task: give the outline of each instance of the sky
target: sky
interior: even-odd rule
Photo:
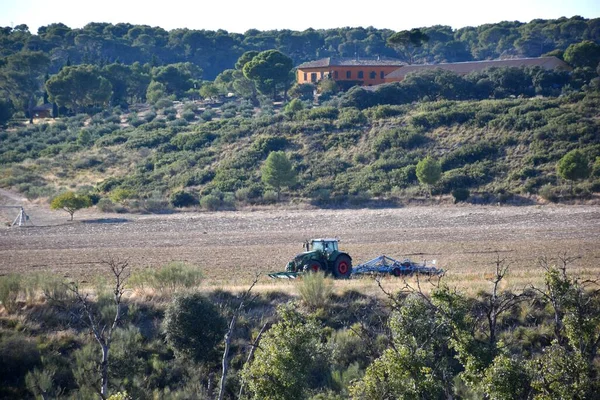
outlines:
[[[243,33],[249,29],[267,30],[276,29],[304,30],[309,28],[320,29],[344,27],[372,26],[379,29],[390,29],[395,31],[435,25],[448,25],[456,29],[466,26],[474,26],[507,20],[526,22],[536,18],[549,19],[579,15],[586,18],[600,18],[600,0],[431,0],[378,0],[372,1],[340,0],[211,0],[147,1],[133,0],[0,0],[0,26],[28,25],[32,33],[36,33],[39,27],[52,23],[61,22],[72,28],[80,28],[90,22],[130,23],[158,26],[168,30],[179,28],[216,30],[223,29],[229,32]]]

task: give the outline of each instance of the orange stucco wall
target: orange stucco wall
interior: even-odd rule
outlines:
[[[316,83],[322,79],[329,76],[336,81],[362,81],[362,85],[365,86],[375,85],[384,83],[384,80],[381,75],[382,71],[384,76],[399,68],[398,66],[330,66],[328,67],[298,69],[296,75],[297,83]],[[363,71],[363,77],[359,78],[359,72]],[[371,72],[375,72],[375,78],[371,78]],[[350,78],[347,77],[347,71],[351,74]],[[313,81],[311,74],[316,74]]]

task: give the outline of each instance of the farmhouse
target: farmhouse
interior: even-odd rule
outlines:
[[[303,63],[297,67],[297,83],[316,83],[325,78],[333,79],[341,85],[350,87],[355,85],[370,86],[384,83],[385,76],[406,64],[400,60],[385,58],[372,59],[346,58],[340,58],[328,57],[322,59]]]
[[[454,72],[460,75],[465,75],[472,72],[484,70],[493,67],[533,67],[537,66],[546,69],[572,70],[569,65],[556,57],[549,57],[508,59],[432,64],[417,64],[409,65],[399,60],[386,58],[370,59],[359,59],[337,58],[330,57],[304,63],[298,66],[296,74],[298,84],[307,83],[316,83],[325,78],[334,80],[343,86],[349,87],[354,85],[371,86],[386,83],[402,81],[408,73],[440,68]]]

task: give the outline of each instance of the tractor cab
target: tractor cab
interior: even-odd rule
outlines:
[[[307,251],[321,251],[325,253],[330,254],[336,251],[339,251],[338,246],[338,239],[314,239],[309,242],[306,242],[306,247]]]

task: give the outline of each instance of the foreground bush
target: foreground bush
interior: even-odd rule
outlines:
[[[301,298],[304,304],[311,309],[315,309],[326,306],[332,292],[332,282],[328,279],[326,279],[323,271],[317,271],[319,272],[305,274],[303,275],[298,288]]]
[[[202,279],[202,273],[198,267],[189,265],[181,262],[173,262],[158,269],[147,269],[133,273],[129,281],[130,285],[137,291],[144,293],[150,290],[156,291],[161,294],[172,294],[180,290],[192,288],[199,285]]]
[[[219,353],[219,345],[227,328],[227,322],[214,304],[201,294],[196,293],[177,296],[169,306],[165,315],[164,326],[167,342],[175,351],[178,356],[190,359],[198,362],[215,360]]]

